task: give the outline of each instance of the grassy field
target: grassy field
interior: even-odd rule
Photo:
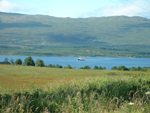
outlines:
[[[134,112],[141,113],[149,113],[150,109],[150,71],[116,71],[102,70],[104,71],[96,70],[83,70],[65,69],[61,69],[42,67],[19,66],[5,65],[0,65],[0,113],[61,113],[136,113]]]

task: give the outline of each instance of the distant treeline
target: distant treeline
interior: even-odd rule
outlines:
[[[43,67],[58,68],[74,69],[75,68],[70,65],[64,66],[57,64],[56,65],[54,64],[45,65],[44,61],[40,59],[38,59],[34,61],[32,57],[30,56],[28,57],[23,60],[22,60],[19,58],[14,61],[13,59],[9,60],[8,58],[5,58],[3,62],[0,62],[0,64],[6,64],[17,65],[32,66]],[[139,67],[141,66],[135,67],[128,67],[121,65],[123,66],[114,66],[110,69],[112,70],[116,70],[129,71],[145,71],[150,70],[150,67]],[[106,67],[98,66],[91,67],[87,65],[79,68],[82,69],[89,69],[100,70],[104,70],[108,69]]]

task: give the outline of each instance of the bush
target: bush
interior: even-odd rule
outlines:
[[[5,58],[3,62],[0,62],[0,64],[12,64],[10,63],[8,58]]]
[[[113,65],[112,70],[119,70],[128,71],[130,69],[124,66],[114,66]]]
[[[64,68],[68,69],[72,69],[74,68],[70,65],[68,65],[65,67]]]
[[[45,65],[43,60],[39,59],[37,59],[35,63],[35,66],[42,67],[46,66]]]
[[[9,59],[7,58],[5,58],[3,62],[9,62]]]
[[[87,64],[87,66],[82,67],[79,69],[91,69],[91,66],[90,68]]]
[[[147,68],[145,67],[131,67],[130,70],[133,71],[147,71],[148,70],[148,66]]]
[[[146,71],[150,69],[149,67],[132,67],[128,68],[124,66],[114,66],[113,65],[112,70],[117,70],[130,71]]]
[[[24,64],[26,66],[35,66],[35,63],[33,59],[31,58],[33,57],[27,57],[26,59],[25,57]]]
[[[105,70],[107,68],[99,66],[94,66],[94,68],[92,69],[99,70]]]
[[[15,64],[18,65],[22,65],[22,60],[20,59],[16,59]]]
[[[49,64],[48,67],[53,68],[62,68],[64,67],[58,64],[54,65],[55,64]]]

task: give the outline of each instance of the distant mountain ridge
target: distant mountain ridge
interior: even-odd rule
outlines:
[[[150,57],[150,19],[148,19],[141,17],[113,16],[114,17],[101,17],[79,18],[58,18],[50,16],[40,15],[29,15],[13,13],[4,13],[0,12],[0,54],[12,54],[17,55],[15,54],[28,55],[72,55],[95,56],[114,56],[137,57]]]

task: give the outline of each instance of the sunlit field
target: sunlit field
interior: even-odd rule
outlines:
[[[0,65],[0,112],[5,113],[66,113],[136,113],[134,112],[141,113],[149,113],[150,109],[150,71],[123,71],[101,70],[85,70],[77,69],[79,70],[71,69],[62,69],[43,67],[22,66],[8,65]]]

